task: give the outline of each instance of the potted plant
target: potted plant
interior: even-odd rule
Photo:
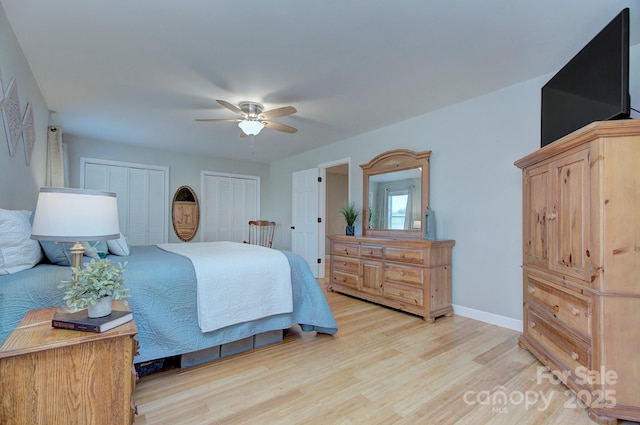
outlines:
[[[351,202],[347,204],[340,209],[338,213],[342,214],[346,222],[346,236],[353,236],[355,233],[355,229],[354,225],[358,218],[360,214],[360,210],[356,203]]]
[[[124,286],[124,279],[123,274],[126,263],[120,263],[115,267],[108,258],[98,261],[92,260],[82,268],[72,268],[74,279],[62,282],[58,287],[67,289],[64,297],[68,306],[75,310],[88,307],[88,317],[102,317],[111,314],[111,306],[112,300],[121,300],[122,304],[127,305],[128,291]]]

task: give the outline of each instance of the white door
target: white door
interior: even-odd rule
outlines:
[[[168,236],[168,183],[169,167],[87,158],[82,157],[81,161],[80,180],[84,188],[114,192],[117,196],[120,229],[127,237],[130,245],[149,245],[167,242]]]
[[[248,176],[203,172],[202,177],[201,222],[201,241],[226,241],[241,242],[248,239],[248,221],[259,219],[259,208],[260,178],[256,176]]]
[[[292,202],[293,206],[292,217],[292,252],[296,253],[303,257],[307,262],[316,278],[320,278],[324,277],[324,264],[317,261],[320,259],[318,246],[319,236],[319,229],[323,224],[318,222],[320,217],[319,212],[319,195],[320,184],[318,180],[319,174],[319,170],[315,168],[293,173],[292,190]]]

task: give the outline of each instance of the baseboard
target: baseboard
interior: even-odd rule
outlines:
[[[454,314],[480,321],[521,332],[523,328],[523,321],[504,316],[499,315],[454,304],[453,306],[454,310]]]

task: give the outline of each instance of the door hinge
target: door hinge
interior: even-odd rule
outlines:
[[[321,183],[322,181],[322,177],[318,177],[317,179],[318,183]]]
[[[322,223],[322,218],[320,217],[318,217],[317,220],[318,223]]]
[[[318,258],[317,261],[318,264],[321,264],[322,262],[321,258]]]

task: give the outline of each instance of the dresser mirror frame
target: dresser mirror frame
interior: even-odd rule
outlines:
[[[181,241],[188,242],[194,238],[199,228],[199,203],[198,198],[194,190],[189,186],[184,185],[178,188],[174,195],[172,203],[172,225],[177,236]]]
[[[431,151],[416,152],[404,149],[396,149],[379,154],[368,163],[360,165],[363,172],[363,191],[362,232],[363,236],[404,239],[417,239],[422,238],[423,219],[429,204],[429,160]],[[386,174],[415,169],[421,170],[421,178],[420,182],[421,186],[419,191],[421,208],[420,217],[415,220],[420,222],[419,228],[405,230],[369,228],[369,212],[370,200],[369,195],[370,179],[375,176],[381,177]]]

